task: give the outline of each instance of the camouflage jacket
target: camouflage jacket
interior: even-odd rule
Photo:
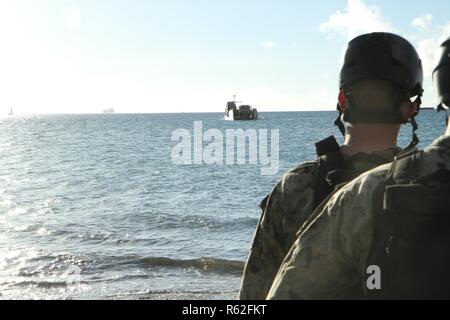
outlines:
[[[316,209],[317,216],[304,230],[297,239],[283,262],[267,297],[269,299],[345,299],[349,289],[361,282],[366,273],[367,261],[373,240],[374,209],[378,204],[374,203],[373,193],[386,185],[386,177],[391,167],[391,163],[379,167],[362,175],[348,184],[333,195],[328,202],[324,202]],[[440,169],[450,170],[450,136],[443,136],[437,140],[425,149],[419,166],[421,174],[431,174]]]
[[[319,174],[319,158],[314,161],[304,163],[284,174],[270,194],[261,202],[262,214],[254,236],[252,247],[245,267],[239,297],[243,300],[260,300],[265,299],[277,272],[283,260],[297,237],[296,233],[315,209],[315,188]],[[351,165],[352,171],[361,173],[371,169],[381,164],[390,162],[401,149],[393,148],[371,154],[358,154],[351,157],[345,158],[345,162]]]

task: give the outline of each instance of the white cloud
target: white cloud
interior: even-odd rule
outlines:
[[[278,43],[273,41],[267,41],[263,42],[262,46],[266,48],[273,48],[278,46]]]
[[[355,37],[362,34],[372,32],[386,32],[393,31],[393,28],[389,21],[382,16],[380,8],[374,5],[366,5],[363,0],[348,0],[344,12],[338,11],[331,15],[326,22],[319,25],[319,30],[324,33],[332,33],[337,32],[344,36],[348,41]]]
[[[302,94],[304,101],[301,105],[302,109],[325,110],[334,110],[337,100],[336,101],[337,94],[335,90],[330,90],[327,86],[322,86],[314,90],[309,91]]]
[[[424,72],[425,77],[431,76],[434,66],[434,62],[437,49],[439,46],[439,41],[434,37],[425,39],[419,41],[417,45],[417,50],[422,60]]]
[[[420,29],[427,29],[430,25],[432,22],[433,16],[430,14],[426,14],[424,15],[423,15],[414,19],[411,24],[414,27]]]
[[[71,30],[77,30],[80,28],[81,22],[81,11],[79,7],[75,6],[70,6],[66,8],[65,13],[65,19],[67,27]]]
[[[431,32],[427,33],[428,37],[422,39],[417,42],[417,50],[421,58],[423,63],[424,73],[425,77],[431,77],[432,72],[436,63],[438,49],[440,45],[450,34],[450,21],[446,25],[437,27]]]

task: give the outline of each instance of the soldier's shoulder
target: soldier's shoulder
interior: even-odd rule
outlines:
[[[279,180],[276,186],[270,196],[274,202],[277,201],[284,205],[288,202],[292,205],[298,202],[302,202],[302,199],[313,199],[314,195],[314,191],[317,181],[319,164],[319,160],[316,160],[305,162],[287,171]]]
[[[294,181],[298,179],[303,179],[308,176],[315,176],[317,175],[320,162],[319,159],[315,159],[315,160],[302,163],[284,173],[280,180],[285,182],[288,181]]]
[[[264,207],[270,196],[273,201],[285,199],[288,196],[295,193],[299,197],[308,195],[302,192],[306,189],[313,189],[315,186],[319,165],[319,160],[308,161],[300,164],[284,173],[278,181],[276,185],[272,191],[261,203],[261,207]]]
[[[314,187],[316,182],[317,177],[319,168],[319,159],[314,160],[306,162],[300,164],[284,173],[280,180],[280,186],[283,193],[288,192],[292,190],[303,189],[306,187]]]
[[[361,183],[366,184],[375,184],[386,180],[386,177],[392,166],[392,163],[388,163],[379,166],[362,174],[360,177],[361,179]]]

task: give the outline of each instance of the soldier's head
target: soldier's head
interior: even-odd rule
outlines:
[[[411,100],[411,93],[407,91],[391,81],[380,79],[364,79],[350,83],[342,88],[339,94],[339,105],[340,109],[343,114],[344,121],[351,123],[387,123],[402,124],[407,122],[410,118],[416,114],[418,107],[417,103]]]
[[[353,124],[361,123],[378,124],[393,124],[398,126],[411,120],[414,126],[416,126],[414,118],[419,111],[421,102],[423,77],[422,63],[416,50],[406,39],[394,34],[381,32],[362,35],[349,42],[340,75],[340,88],[338,109],[344,121]]]
[[[437,97],[436,98],[437,106],[439,111],[444,110],[446,108],[450,108],[450,37],[445,41],[444,41],[440,47],[439,58],[437,65],[433,73],[433,80]],[[448,132],[450,135],[450,126]]]

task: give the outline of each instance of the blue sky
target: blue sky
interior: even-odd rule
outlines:
[[[17,113],[97,113],[111,106],[118,112],[222,112],[226,101],[234,95],[264,111],[311,110],[332,110],[336,103],[339,62],[347,41],[359,34],[374,31],[393,31],[406,37],[417,47],[424,61],[426,76],[425,104],[431,105],[434,100],[430,78],[435,49],[442,40],[450,35],[450,2],[425,0],[405,1],[356,0],[328,1],[243,1],[169,0],[163,1],[141,0],[72,0],[0,0],[0,111],[6,114],[12,105]]]

